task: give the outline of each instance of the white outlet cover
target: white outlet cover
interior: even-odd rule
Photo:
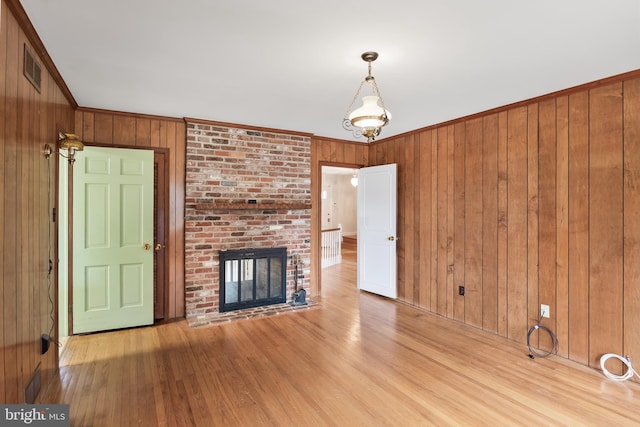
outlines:
[[[543,304],[541,304],[541,309],[540,313],[542,317],[547,318],[551,317],[550,316],[550,312],[549,305]]]

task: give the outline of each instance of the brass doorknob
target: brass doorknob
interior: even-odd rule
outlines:
[[[151,246],[149,243],[145,243],[143,247],[145,251],[146,251],[150,250]]]
[[[159,243],[158,242],[155,246],[155,251],[158,251],[163,248],[163,245]]]
[[[395,239],[395,237],[393,236],[389,236],[388,239],[390,241],[394,241]]]

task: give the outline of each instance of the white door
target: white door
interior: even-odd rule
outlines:
[[[154,170],[153,151],[96,147],[85,147],[84,151],[77,153],[77,160],[73,168],[73,298],[73,333],[81,333],[153,324],[153,176]]]
[[[358,249],[358,288],[362,290],[393,298],[397,298],[396,269],[396,164],[385,165],[358,169]]]

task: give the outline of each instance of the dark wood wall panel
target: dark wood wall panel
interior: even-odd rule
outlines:
[[[58,131],[64,130],[73,131],[73,108],[55,79],[46,69],[43,58],[38,57],[30,35],[23,30],[15,13],[17,5],[1,1],[0,6],[0,112],[0,180],[0,238],[3,246],[0,261],[0,371],[0,401],[4,403],[21,403],[25,401],[25,390],[38,368],[41,373],[41,383],[44,388],[59,366],[56,348],[53,344],[45,355],[40,354],[41,334],[49,334],[55,339],[57,335],[57,309],[49,300],[56,301],[57,270],[56,227],[50,214],[56,202],[55,189],[59,158],[55,155],[46,159],[43,153],[45,143],[55,147]],[[36,90],[22,73],[25,44],[43,67],[40,91]],[[53,275],[48,275],[49,259],[54,263]]]
[[[619,354],[623,352],[623,277],[622,273],[623,261],[623,141],[622,82],[591,90],[590,98],[589,129],[590,133],[589,164],[590,181],[589,188],[589,220],[590,298],[589,329],[590,333],[589,364],[593,366],[599,366],[599,357],[604,353],[612,352]]]
[[[543,323],[556,331],[555,322],[557,318],[556,291],[556,165],[556,99],[550,99],[539,104],[538,141],[539,153],[538,151],[539,169],[538,178],[539,182],[538,197],[538,249],[539,253],[538,276],[538,300],[533,302],[531,310],[538,308],[533,313],[529,313],[528,322],[534,322],[539,318],[540,304],[549,304],[551,315],[550,319],[543,319]],[[546,334],[542,335],[543,342],[541,347],[548,348],[551,344]]]
[[[414,201],[413,207],[414,223],[416,224],[414,243],[414,257],[420,257],[423,249],[421,235],[422,231],[421,226],[422,221],[421,216],[422,209],[421,190],[421,176],[419,168],[420,164],[421,154],[419,136],[414,134],[413,139],[413,155],[415,160],[414,171],[414,178],[412,191],[412,197]],[[413,261],[409,263],[414,275],[413,280],[413,305],[419,305],[422,298],[421,285],[423,271],[419,268],[414,268]]]
[[[528,302],[527,306],[528,320],[531,324],[538,320],[539,310],[539,228],[540,224],[539,217],[539,194],[540,178],[539,174],[540,170],[539,152],[539,104],[536,103],[528,106],[527,111],[527,125],[528,129],[527,140],[527,174],[528,178],[527,187],[527,198],[528,202],[527,217],[527,294]]]
[[[413,201],[410,195],[410,183],[408,178],[414,175],[412,168],[414,163],[409,156],[413,150],[408,147],[402,153],[402,160],[403,168],[397,170],[397,179],[398,183],[397,190],[397,199],[403,206],[399,209],[397,218],[398,228],[405,231],[402,235],[398,235],[399,239],[406,240],[403,246],[398,248],[397,255],[397,283],[398,299],[411,303],[413,300],[413,286],[407,288],[406,283],[413,284],[413,278],[406,277],[412,271],[407,269],[405,264],[410,261],[413,254],[413,222],[410,220],[413,213]],[[406,139],[399,140],[404,144],[407,143]]]
[[[437,207],[438,172],[437,153],[437,130],[434,130],[429,133],[431,140],[430,146],[431,150],[431,163],[430,167],[431,175],[431,183],[430,190],[432,203],[429,210],[431,212],[425,212],[430,218],[430,229],[431,242],[429,251],[430,257],[430,276],[431,280],[430,291],[430,305],[431,310],[437,313],[438,283],[438,259],[437,240],[438,236]]]
[[[468,122],[465,129],[465,215],[465,279],[464,283],[465,289],[465,322],[475,326],[482,327],[482,308],[483,304],[482,289],[483,240],[482,229],[483,223],[482,194],[482,157],[483,123],[482,118],[477,118]]]
[[[86,117],[89,121],[93,120],[94,126],[93,140],[99,144],[110,144],[114,137],[113,134],[113,118],[111,114],[96,113],[92,116]]]
[[[454,281],[454,231],[455,211],[453,202],[454,198],[455,156],[454,158],[455,138],[455,128],[452,126],[448,126],[447,131],[447,188],[447,261],[447,317],[452,317],[455,297],[457,293]]]
[[[417,269],[420,273],[419,292],[419,298],[416,304],[422,307],[431,307],[431,287],[426,284],[431,284],[431,227],[432,221],[430,217],[432,202],[431,200],[432,194],[431,188],[432,184],[432,179],[425,179],[422,177],[430,177],[432,164],[431,135],[429,131],[415,136],[418,138],[420,152],[419,163],[417,170],[419,174],[419,194],[418,199],[420,202],[419,224],[418,222],[419,229],[418,234],[420,238],[420,251],[419,251],[421,262]],[[377,159],[372,159],[373,164],[378,164]]]
[[[640,71],[567,91],[365,145],[369,152],[358,157],[362,165],[399,164],[398,236],[399,270],[398,288],[401,301],[524,343],[528,329],[540,318],[540,304],[549,304],[552,317],[541,321],[558,335],[560,356],[597,367],[602,353],[640,354],[640,294],[638,258],[640,254],[640,193],[638,187],[640,168]],[[342,162],[339,145],[353,143],[315,139],[314,162]],[[545,336],[540,336],[538,345],[549,348],[551,341]],[[466,296],[457,295],[458,285],[466,285]]]
[[[497,333],[498,319],[498,273],[497,269],[498,261],[498,235],[497,231],[498,223],[498,170],[497,166],[498,158],[498,116],[494,114],[483,118],[483,173],[482,180],[483,188],[482,192],[483,216],[483,230],[482,249],[483,257],[482,280],[483,284],[482,299],[482,324],[484,329]]]
[[[525,286],[527,279],[527,237],[528,227],[527,212],[527,154],[528,150],[527,139],[528,134],[527,113],[526,107],[520,107],[508,111],[507,122],[508,163],[507,176],[508,195],[507,208],[507,272],[508,322],[507,329],[509,338],[521,342],[526,342],[527,320],[527,298],[528,294]]]
[[[151,124],[153,120],[145,118],[136,118],[135,125],[136,132],[135,135],[135,146],[140,147],[151,148]]]
[[[28,178],[17,180],[16,193],[16,203],[14,207],[21,215],[17,220],[15,232],[17,237],[15,250],[16,262],[16,283],[33,283],[28,276],[31,270],[27,264],[30,259],[28,251],[30,247],[29,236],[30,205],[28,199],[31,191],[29,185],[34,176],[29,170],[29,153],[19,141],[17,146],[16,159],[16,175]],[[34,134],[30,134],[32,95],[29,82],[23,78],[18,78],[17,119],[17,134],[26,136],[28,140]],[[27,384],[33,367],[37,366],[33,362],[34,352],[29,352],[27,347],[34,342],[30,340],[21,340],[18,344],[18,354],[23,354],[18,360],[19,384]],[[30,303],[29,292],[38,288],[31,289],[25,286],[21,286],[17,288],[16,301],[16,306],[30,313]],[[35,337],[29,330],[29,324],[31,320],[28,316],[20,315],[17,318],[17,335],[21,337]],[[19,32],[18,47],[23,46],[26,42],[26,38],[23,32]]]
[[[398,251],[402,254],[402,265],[398,264],[398,271],[402,271],[402,279],[398,281],[398,291],[402,293],[401,300],[413,305],[417,305],[423,296],[420,287],[415,285],[422,280],[423,271],[413,268],[414,264],[412,260],[424,250],[421,244],[420,227],[420,218],[421,206],[423,202],[420,198],[420,188],[422,184],[419,179],[420,173],[418,169],[420,162],[419,137],[415,135],[409,135],[401,146],[396,146],[396,155],[405,157],[399,163],[407,166],[398,169],[398,182],[405,181],[399,185],[398,202],[404,204],[404,209],[398,209],[398,224],[397,233],[398,239],[408,239],[405,245],[406,249],[398,247]],[[400,177],[406,174],[407,180]],[[405,143],[406,147],[402,148]]]
[[[507,240],[508,232],[507,227],[508,203],[508,184],[507,180],[508,158],[508,146],[507,129],[508,115],[506,110],[498,114],[498,333],[502,336],[507,336],[508,314],[508,294],[507,271],[508,249]]]
[[[623,297],[624,305],[624,334],[623,338],[624,344],[623,355],[635,355],[640,354],[640,304],[640,251],[640,222],[638,218],[640,211],[640,79],[631,81],[625,82],[623,87],[624,99],[623,109],[624,113],[624,243],[624,293]]]
[[[568,267],[568,185],[569,181],[568,172],[568,143],[569,139],[568,130],[568,96],[557,97],[556,108],[556,128],[557,132],[556,139],[556,227],[556,300],[554,306],[559,307],[568,307],[569,292],[568,279],[569,272]],[[556,317],[555,328],[559,343],[558,354],[564,357],[568,357],[568,310],[555,310]]]
[[[109,144],[114,144],[116,143],[123,146],[136,147],[136,141],[135,137],[136,133],[136,117],[128,115],[115,115],[113,118],[113,126],[114,132],[113,139]],[[92,121],[93,117],[89,114],[89,120]]]
[[[587,91],[569,95],[569,181],[569,286],[568,317],[568,357],[584,364],[588,364],[589,326],[589,207],[589,137],[588,133],[589,125],[588,110],[589,96]]]
[[[169,192],[169,216],[168,220],[169,238],[166,248],[169,272],[168,284],[169,288],[169,297],[167,318],[179,318],[185,315],[184,298],[184,203],[186,144],[186,128],[183,120],[179,119],[140,115],[82,108],[75,112],[75,125],[81,139],[88,144],[134,148],[156,149],[168,152]]]
[[[436,211],[437,237],[437,285],[436,312],[446,316],[447,310],[448,248],[449,248],[448,239],[448,148],[447,127],[438,128],[437,137],[437,187],[436,191],[437,195]]]
[[[465,123],[459,123],[454,126],[454,145],[453,160],[454,178],[454,193],[452,201],[454,213],[453,234],[453,248],[454,256],[453,260],[454,282],[454,287],[457,289],[465,283],[465,233],[464,235],[465,214]],[[452,317],[456,320],[460,321],[464,321],[465,309],[465,298],[456,292],[452,301],[453,309]]]
[[[17,22],[7,16],[7,10],[3,3],[3,9],[1,13],[4,24],[0,27],[2,40],[0,44],[4,48],[6,59],[4,70],[6,86],[3,96],[5,125],[3,138],[4,160],[4,173],[2,189],[3,195],[3,278],[2,282],[3,292],[3,334],[4,372],[5,398],[1,401],[8,402],[21,402],[19,370],[18,364],[22,349],[17,346],[23,341],[18,334],[18,326],[22,319],[19,317],[17,303],[17,292],[19,288],[17,284],[16,257],[17,239],[16,232],[18,216],[16,211],[17,183],[17,147],[18,79],[20,66],[19,29]]]

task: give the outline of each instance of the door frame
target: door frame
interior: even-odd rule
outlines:
[[[312,243],[311,251],[312,263],[315,267],[315,280],[316,284],[315,291],[315,295],[321,296],[322,286],[321,251],[322,232],[321,234],[322,227],[321,212],[322,201],[321,196],[323,182],[322,181],[322,168],[325,166],[338,167],[352,169],[359,169],[367,166],[363,164],[353,163],[346,163],[323,161],[319,161],[315,179],[318,185],[313,185],[314,181],[314,177],[312,177],[312,199],[315,203],[311,205],[317,207],[312,215]]]
[[[163,269],[157,273],[164,279],[164,286],[163,295],[164,299],[163,310],[163,317],[166,318],[169,312],[171,303],[170,286],[168,286],[169,270],[167,251],[169,240],[169,207],[170,177],[168,176],[170,152],[169,148],[135,146],[112,144],[85,143],[86,146],[110,148],[139,149],[154,151],[154,170],[156,165],[162,163],[162,167],[158,167],[158,189],[154,188],[154,207],[158,201],[158,194],[163,196],[159,199],[164,201],[163,206],[158,205],[157,210],[154,214],[154,224],[158,223],[160,218],[163,227],[164,255]],[[67,226],[67,279],[66,288],[67,336],[73,336],[73,217],[73,166],[68,165],[67,161],[59,160],[67,166],[67,199],[66,204]],[[154,256],[154,270],[156,267],[156,260]],[[62,251],[58,250],[58,260]],[[63,193],[57,188],[58,194]],[[64,286],[61,280],[59,286]],[[164,175],[161,180],[160,173]],[[156,242],[154,234],[154,247]],[[154,324],[155,322],[155,309],[154,311]],[[154,279],[154,290],[156,284]]]
[[[168,170],[169,170],[169,149],[154,149],[154,170],[157,171],[157,181],[154,185],[154,247],[158,244],[162,245],[162,251],[154,250],[154,266],[155,278],[161,278],[161,285],[154,278],[154,299],[156,290],[160,291],[163,299],[160,318],[154,306],[154,321],[165,319],[170,311],[170,306],[171,302],[170,297],[168,254],[169,232],[169,208],[170,186]],[[159,268],[160,264],[163,268]]]

